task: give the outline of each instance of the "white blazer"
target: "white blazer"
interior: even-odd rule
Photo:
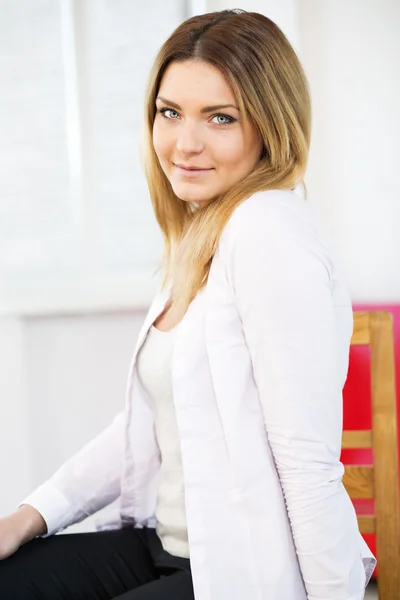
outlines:
[[[346,379],[353,323],[351,300],[328,236],[311,205],[293,191],[258,192],[237,207],[225,228],[211,266],[208,282],[190,305],[177,333],[172,370],[173,390],[182,451],[189,544],[196,600],[361,600],[376,562],[359,532],[355,512],[341,481],[344,469],[340,459],[342,424],[342,389]],[[99,524],[99,528],[154,526],[160,459],[150,402],[136,375],[135,358],[153,321],[164,310],[170,290],[158,291],[140,332],[129,373],[126,410],[101,434],[74,456],[49,480],[24,501],[36,507],[46,520],[50,535],[90,515],[120,497],[117,520]]]

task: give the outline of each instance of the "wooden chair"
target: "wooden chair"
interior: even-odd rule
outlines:
[[[362,431],[343,431],[342,448],[373,448],[373,466],[345,466],[344,484],[351,499],[368,498],[375,500],[375,514],[367,515],[357,515],[360,533],[376,533],[378,568],[378,590],[379,600],[400,600],[400,519],[396,400],[393,331],[393,319],[391,313],[384,311],[373,311],[369,312],[354,312],[354,327],[351,345],[369,345],[371,362],[372,418],[372,430]]]

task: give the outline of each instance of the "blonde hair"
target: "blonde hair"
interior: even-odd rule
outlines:
[[[273,189],[293,189],[301,183],[305,189],[304,178],[309,150],[311,121],[311,103],[307,79],[296,53],[283,33],[276,24],[264,15],[235,9],[199,15],[187,20],[177,27],[160,49],[150,74],[145,105],[144,166],[155,215],[164,237],[164,252],[162,260],[163,285],[173,282],[171,298],[171,311],[181,315],[207,281],[212,260],[222,232],[235,208],[257,191]],[[172,61],[201,60],[217,68],[232,87],[242,118],[250,120],[260,136],[263,148],[259,161],[251,173],[201,210],[176,196],[158,161],[152,142],[153,125],[156,112],[155,102],[164,72]]]

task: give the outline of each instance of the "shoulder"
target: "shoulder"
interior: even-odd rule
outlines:
[[[296,192],[288,190],[269,190],[256,193],[245,200],[234,210],[226,226],[226,235],[230,238],[240,237],[251,230],[254,234],[258,232],[275,231],[277,226],[289,232],[294,228],[298,230],[309,227],[318,226],[316,215],[307,201]]]
[[[228,261],[232,261],[237,254],[243,254],[250,260],[266,260],[283,258],[295,262],[305,260],[311,256],[318,259],[332,275],[334,268],[332,241],[328,232],[318,214],[313,208],[310,203],[297,193],[290,190],[269,190],[255,193],[239,205],[232,214],[225,228],[221,239],[226,251],[225,256]]]

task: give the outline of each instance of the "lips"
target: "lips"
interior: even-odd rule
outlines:
[[[189,172],[194,171],[204,171],[213,170],[210,168],[206,168],[198,166],[187,166],[180,164],[173,163],[174,165],[175,166],[179,168]]]

